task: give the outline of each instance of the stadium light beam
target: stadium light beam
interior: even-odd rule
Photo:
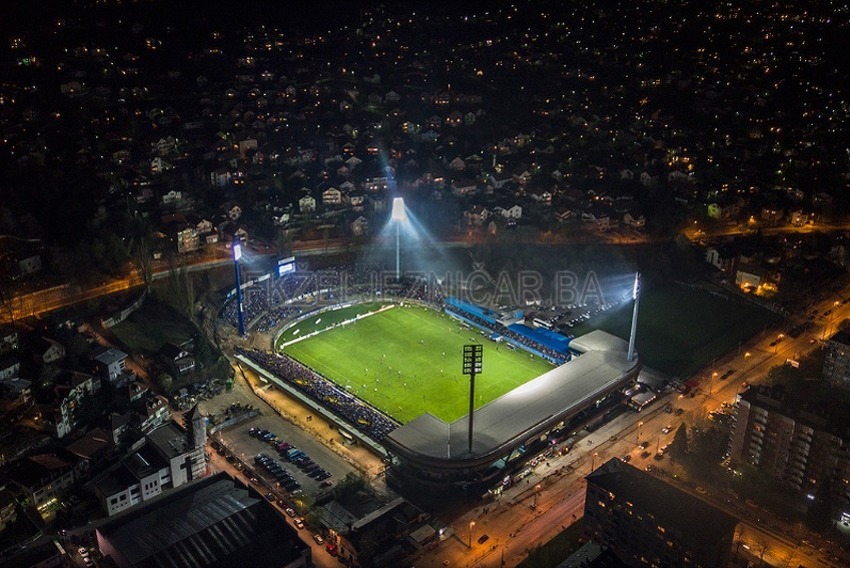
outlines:
[[[244,319],[244,307],[241,290],[241,283],[240,266],[239,261],[242,256],[241,242],[238,236],[234,236],[232,243],[232,250],[234,263],[237,305],[238,327],[239,334],[243,337],[246,335]]]
[[[634,303],[630,334],[628,346],[627,357],[627,361],[633,361],[634,358],[637,322],[639,308],[640,286],[640,273],[636,271],[634,279],[633,291],[632,296]]]
[[[393,201],[391,213],[391,219],[396,223],[396,279],[400,279],[400,225],[406,218],[404,202],[403,198],[397,196]]]

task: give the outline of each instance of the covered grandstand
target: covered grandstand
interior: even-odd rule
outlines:
[[[468,446],[469,415],[448,424],[427,413],[389,433],[383,440],[383,445],[393,458],[390,479],[393,483],[423,491],[436,492],[450,488],[470,489],[490,487],[510,472],[511,468],[523,460],[515,458],[527,447],[542,441],[559,430],[570,420],[636,378],[640,367],[637,358],[627,359],[628,342],[602,331],[595,331],[571,341],[570,348],[577,356],[570,362],[563,364],[474,411],[473,418],[473,444],[471,450]]]
[[[447,297],[443,300],[445,313],[467,324],[487,332],[490,339],[497,341],[505,341],[556,364],[562,364],[570,359],[569,345],[570,339],[566,336],[547,329],[527,326],[522,323],[522,311],[511,311],[501,314],[489,309],[452,297]]]

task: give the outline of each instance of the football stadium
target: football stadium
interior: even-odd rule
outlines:
[[[293,257],[278,260],[277,270],[243,282],[240,275],[241,244],[234,240],[233,249],[237,285],[228,295],[221,315],[245,336],[248,330],[272,335],[268,349],[236,348],[235,357],[270,382],[313,409],[339,431],[345,440],[364,444],[383,456],[387,464],[387,482],[401,489],[434,494],[456,489],[468,494],[498,490],[521,477],[531,459],[555,448],[559,442],[621,401],[623,387],[637,378],[640,366],[633,346],[639,297],[637,275],[632,290],[634,311],[630,342],[598,329],[575,339],[536,324],[537,320],[518,306],[496,308],[466,299],[469,288],[452,289],[448,282],[401,272],[401,236],[417,241],[427,234],[409,214],[401,198],[394,198],[390,223],[382,230],[383,242],[395,242],[395,271],[388,276],[381,266],[363,263],[301,274]]]
[[[306,306],[303,294],[252,309],[249,328],[274,332],[273,348],[267,350],[240,350],[236,357],[277,386],[302,400],[346,435],[386,456],[388,481],[398,487],[436,493],[451,487],[468,492],[485,491],[509,482],[528,460],[556,444],[598,408],[605,408],[609,395],[618,396],[624,385],[635,379],[639,369],[637,357],[629,357],[627,341],[598,330],[576,339],[528,323],[520,309],[495,310],[431,289],[419,282],[400,281],[393,287],[383,287],[379,294],[366,283],[355,289],[358,297],[335,302],[341,295],[333,285],[311,293]],[[470,415],[470,378],[463,374],[463,348],[470,345],[480,345],[483,362],[475,378],[473,410]],[[255,289],[252,304],[262,304]]]

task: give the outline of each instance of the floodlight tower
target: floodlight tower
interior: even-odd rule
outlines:
[[[640,289],[640,279],[639,272],[636,272],[633,287],[633,297],[634,303],[632,320],[631,325],[631,330],[629,340],[627,356],[627,361],[632,361],[634,358],[635,345],[637,322],[639,305]]]
[[[241,245],[241,241],[238,236],[234,236],[231,246],[232,250],[235,270],[235,278],[237,305],[238,329],[240,336],[245,336],[244,307],[241,290],[241,278],[239,261],[242,255]]]
[[[469,409],[468,422],[468,450],[471,455],[473,444],[473,426],[475,391],[475,376],[481,371],[483,355],[483,344],[469,344],[463,346],[463,374],[468,375],[470,379]]]
[[[397,197],[393,199],[391,215],[391,220],[395,222],[396,226],[396,278],[400,279],[400,225],[406,218],[404,203],[403,198]]]

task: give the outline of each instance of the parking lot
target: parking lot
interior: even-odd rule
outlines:
[[[357,473],[355,468],[322,444],[310,434],[277,416],[265,416],[261,415],[217,434],[213,437],[224,444],[225,448],[246,465],[245,476],[249,481],[252,476],[262,480],[265,487],[287,490],[267,468],[255,462],[255,455],[266,454],[276,465],[293,479],[304,494],[313,495],[327,489],[328,483],[322,488],[322,481],[334,482],[353,472]],[[300,467],[278,451],[277,447],[284,443],[297,449],[302,453],[318,468],[330,475],[320,479],[309,474],[315,473],[315,468]],[[252,428],[276,435],[272,443],[250,433]]]

